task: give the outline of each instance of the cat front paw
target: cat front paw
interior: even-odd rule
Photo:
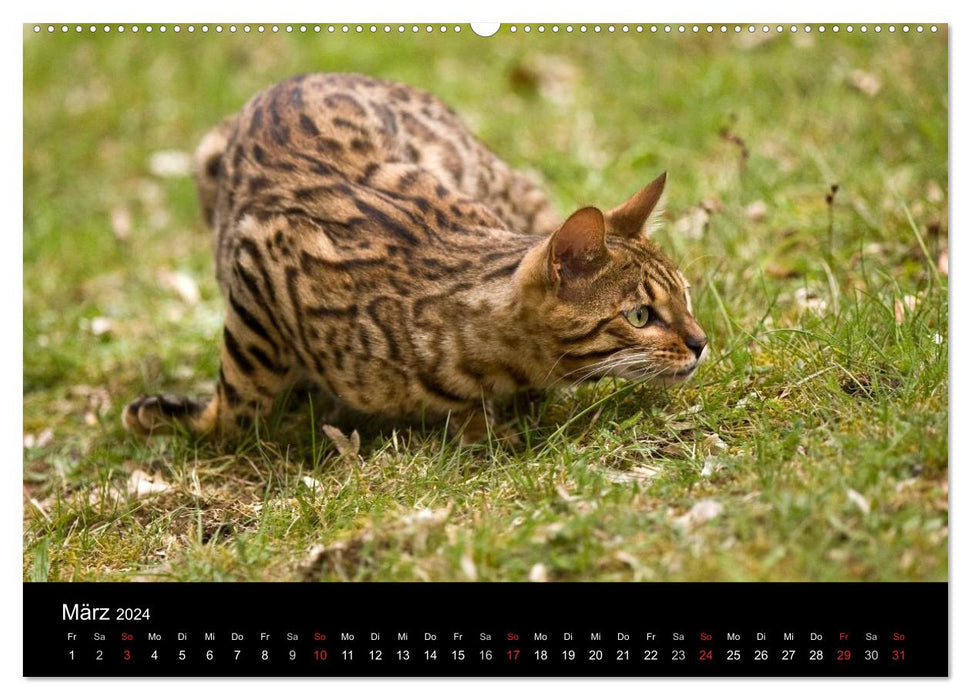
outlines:
[[[185,397],[169,394],[142,396],[128,404],[122,412],[122,422],[125,429],[137,435],[168,434],[174,432],[178,426],[190,427],[196,418],[202,413],[204,406],[201,402]]]

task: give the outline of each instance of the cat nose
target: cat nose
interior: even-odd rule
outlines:
[[[697,358],[699,359],[707,344],[707,338],[702,332],[701,334],[689,335],[685,342],[688,348],[692,350]]]

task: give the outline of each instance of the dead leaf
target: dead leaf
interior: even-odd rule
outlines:
[[[912,295],[906,295],[902,298],[894,300],[894,314],[897,325],[903,324],[905,320],[907,312],[915,310],[920,299]]]
[[[765,220],[768,210],[768,208],[765,202],[761,200],[756,200],[745,207],[745,214],[748,219],[754,222],[759,222]]]
[[[360,437],[358,431],[355,429],[348,438],[340,429],[334,426],[325,424],[322,427],[324,433],[334,444],[340,455],[346,459],[353,459],[358,456],[360,448]]]
[[[171,488],[171,484],[166,483],[160,474],[150,475],[142,470],[138,469],[133,472],[130,476],[127,487],[128,496],[136,498],[140,498],[165,492]]]
[[[846,494],[850,501],[859,508],[864,515],[870,514],[870,505],[866,498],[858,492],[852,489],[847,489]]]
[[[689,511],[678,517],[674,518],[674,523],[681,528],[688,530],[692,529],[713,519],[723,512],[724,506],[719,501],[712,499],[705,499],[695,503]]]
[[[641,567],[640,562],[631,554],[623,550],[615,552],[614,557],[616,560],[628,566],[635,571]]]
[[[547,582],[548,580],[547,571],[545,565],[541,563],[536,563],[531,569],[529,573],[529,580],[532,582]]]
[[[509,72],[508,79],[517,91],[527,93],[537,93],[554,104],[567,105],[574,101],[576,88],[579,81],[579,74],[577,68],[561,56],[549,55],[535,55],[525,61],[514,66]]]
[[[705,460],[701,473],[701,477],[708,478],[718,472],[723,470],[725,467],[724,461],[712,456],[708,456]]]
[[[828,305],[826,300],[813,291],[803,288],[798,288],[795,293],[795,303],[799,309],[808,310],[820,315],[826,312]]]
[[[99,316],[90,320],[90,331],[96,336],[100,336],[105,335],[114,330],[115,322],[109,318]]]
[[[200,299],[200,294],[198,286],[194,279],[189,275],[183,272],[163,269],[158,272],[158,277],[162,285],[175,292],[186,304],[193,305],[197,304]]]
[[[868,97],[873,97],[877,95],[882,87],[882,82],[876,74],[859,69],[852,71],[850,78],[850,84],[856,89]]]
[[[23,443],[25,448],[31,448],[36,447],[41,448],[50,444],[54,436],[53,431],[49,428],[45,428],[40,434],[36,436],[31,433],[25,434]]]
[[[405,533],[418,529],[426,529],[441,526],[446,522],[451,512],[451,507],[447,507],[434,510],[424,508],[414,513],[403,516],[399,521]]]
[[[130,237],[132,226],[132,218],[130,212],[126,209],[122,207],[116,207],[110,212],[111,228],[116,238],[120,241],[127,241]]]
[[[302,476],[302,481],[311,491],[316,493],[319,490],[323,491],[323,485],[320,481],[309,475]]]
[[[717,433],[709,434],[702,443],[702,447],[706,455],[711,455],[720,454],[728,450],[728,446],[720,437]]]
[[[710,219],[710,214],[705,208],[698,206],[690,209],[687,214],[675,221],[674,228],[678,235],[692,239],[700,239],[703,235],[708,223]]]
[[[477,569],[475,564],[471,557],[467,554],[460,559],[460,566],[464,575],[468,580],[473,581],[477,580]]]
[[[187,177],[191,172],[192,163],[191,158],[187,153],[176,150],[164,150],[153,153],[150,157],[149,164],[149,169],[152,174],[158,177],[165,178]]]
[[[648,465],[643,465],[624,470],[604,469],[600,471],[609,482],[616,483],[627,483],[638,482],[643,483],[651,481],[657,478],[662,470],[662,468]]]

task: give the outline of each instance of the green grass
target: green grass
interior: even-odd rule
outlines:
[[[948,361],[947,280],[937,263],[947,246],[947,35],[772,34],[766,42],[743,36],[509,34],[477,39],[465,26],[461,35],[192,35],[37,35],[25,29],[24,156],[24,579],[29,580],[536,580],[943,580],[947,578]],[[140,442],[122,431],[118,412],[136,394],[161,390],[204,395],[214,383],[222,306],[212,273],[211,253],[190,178],[153,176],[148,163],[157,150],[191,151],[206,130],[261,88],[291,74],[319,70],[357,71],[404,80],[434,91],[453,106],[489,147],[516,166],[536,169],[564,214],[580,204],[614,205],[663,170],[669,171],[666,224],[657,236],[691,280],[697,316],[711,338],[713,357],[691,384],[665,392],[617,381],[557,392],[506,411],[524,430],[527,447],[514,453],[492,445],[460,450],[438,427],[363,427],[360,456],[339,454],[306,408],[281,419],[282,426],[229,450],[176,437]],[[137,469],[170,486],[158,494],[133,498],[126,488]],[[186,300],[164,282],[166,271],[178,271],[198,283],[199,301]],[[839,183],[831,208],[825,196]]]

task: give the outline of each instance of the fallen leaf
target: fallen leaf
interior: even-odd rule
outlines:
[[[868,97],[873,97],[877,95],[882,87],[882,82],[876,74],[859,69],[852,71],[850,78],[850,84],[856,89]]]
[[[614,558],[618,561],[626,565],[635,570],[639,569],[641,565],[637,558],[625,551],[618,551],[614,554]]]
[[[340,429],[334,426],[325,424],[322,427],[324,433],[333,443],[341,456],[346,459],[352,459],[358,457],[360,446],[360,437],[357,430],[354,430],[348,438]]]
[[[313,492],[323,488],[323,484],[318,480],[311,476],[306,475],[302,477],[302,482]]]
[[[674,523],[678,526],[689,530],[713,519],[723,512],[724,507],[719,501],[712,499],[705,499],[695,503],[690,510],[681,516],[674,518]]]
[[[125,241],[129,239],[131,234],[132,220],[130,212],[126,209],[122,207],[117,207],[112,210],[110,215],[111,227],[115,237],[120,241]]]
[[[856,505],[865,515],[870,513],[870,505],[866,498],[858,492],[852,489],[847,489],[846,495],[854,505]]]
[[[439,526],[445,523],[451,512],[451,508],[448,507],[435,510],[424,508],[414,513],[403,516],[399,521],[406,531],[418,528],[429,528]]]
[[[609,482],[616,483],[648,482],[657,478],[662,471],[660,467],[646,465],[641,466],[636,466],[626,470],[622,470],[604,469],[600,471]]]
[[[905,295],[904,297],[894,300],[894,314],[897,325],[903,324],[906,317],[907,312],[915,310],[918,303],[918,298],[912,295]]]
[[[135,498],[140,498],[161,493],[170,489],[171,485],[164,481],[161,475],[150,475],[142,470],[138,469],[133,472],[129,479],[127,489],[128,495]]]
[[[745,214],[748,219],[754,222],[765,220],[768,210],[766,203],[760,199],[749,204],[745,209]]]
[[[200,299],[200,294],[198,286],[194,279],[189,275],[183,272],[163,269],[158,272],[158,277],[161,283],[168,288],[176,293],[186,304],[193,305],[197,304]]]
[[[828,306],[826,300],[818,295],[813,291],[802,288],[798,288],[795,293],[795,304],[801,309],[811,311],[819,315],[824,314]]]
[[[702,447],[706,455],[711,455],[720,454],[726,451],[728,448],[727,444],[723,441],[717,433],[709,434],[702,443]]]
[[[90,331],[96,336],[100,336],[108,334],[114,329],[115,325],[114,320],[104,317],[96,317],[90,320]]]
[[[687,214],[675,221],[674,228],[678,235],[692,239],[701,239],[710,219],[710,214],[705,208],[698,206],[690,209]]]
[[[191,158],[187,153],[176,150],[164,150],[153,153],[150,157],[149,164],[149,169],[152,174],[158,177],[167,178],[172,178],[188,176],[191,172],[192,163]]]
[[[49,428],[45,428],[37,437],[30,433],[29,433],[24,436],[24,448],[31,448],[36,447],[40,448],[44,447],[51,443],[54,436],[53,431]]]
[[[702,477],[707,478],[715,473],[724,469],[726,464],[721,460],[713,456],[708,456],[705,460],[701,473]]]
[[[513,67],[509,74],[509,81],[516,90],[527,93],[538,93],[546,99],[556,104],[564,105],[571,104],[574,100],[576,87],[579,81],[579,75],[575,66],[559,56],[549,55],[537,55]]]
[[[474,562],[469,555],[464,555],[460,561],[460,566],[464,575],[468,580],[473,581],[477,580],[477,570]]]

